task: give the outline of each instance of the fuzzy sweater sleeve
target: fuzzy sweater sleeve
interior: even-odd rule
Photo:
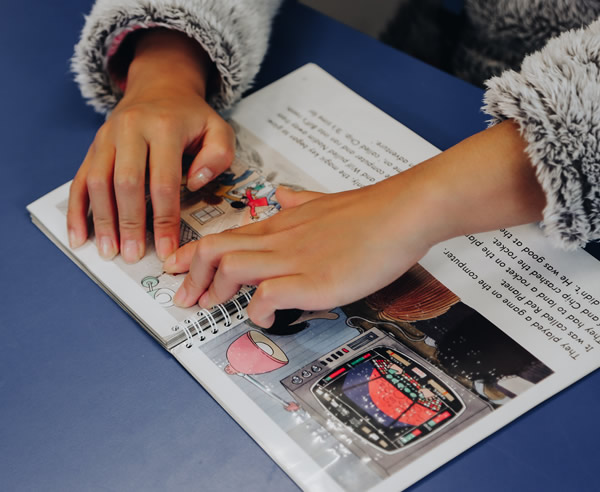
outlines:
[[[492,116],[492,124],[510,118],[517,122],[527,143],[526,149],[547,199],[541,226],[547,236],[557,245],[566,249],[573,249],[590,241],[600,239],[600,19],[585,28],[569,31],[549,41],[543,49],[525,58],[519,72],[509,70],[487,81],[484,110]]]
[[[117,103],[122,95],[121,88],[111,79],[108,69],[108,61],[115,45],[130,32],[139,29],[154,27],[164,27],[181,31],[200,43],[215,64],[220,76],[218,91],[210,95],[210,102],[217,108],[229,107],[249,87],[259,68],[267,48],[271,21],[282,0],[97,0],[86,20],[72,59],[72,69],[83,96],[98,112],[109,112]]]

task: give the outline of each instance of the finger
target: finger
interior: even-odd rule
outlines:
[[[187,183],[188,188],[192,191],[199,189],[220,174],[232,164],[235,154],[235,134],[230,126],[218,117],[215,117],[211,126],[208,127],[204,136],[201,149],[196,156],[188,172]]]
[[[276,191],[276,196],[278,201],[283,209],[294,207],[323,196],[323,193],[307,191],[296,191],[285,186],[279,186]]]
[[[89,157],[92,151],[91,146],[82,164],[71,184],[69,194],[67,216],[67,226],[69,243],[71,248],[76,248],[82,245],[88,237],[88,231],[87,218],[89,207],[89,199],[86,181],[87,173],[89,165]]]
[[[172,253],[163,263],[163,269],[166,273],[175,274],[188,272],[195,254],[197,245],[197,241],[191,241],[182,246]],[[226,234],[237,235],[262,235],[263,229],[258,229],[254,226],[258,226],[262,223],[256,223],[234,229],[228,230]]]
[[[198,300],[198,304],[203,308],[208,309],[216,304],[225,302],[236,294],[243,285],[257,285],[265,279],[284,275],[291,265],[286,258],[282,258],[272,252],[252,251],[242,251],[238,252],[228,253],[222,257],[210,286]]]
[[[182,273],[189,271],[197,246],[197,241],[191,241],[178,249],[167,258],[163,264],[163,270],[167,273],[173,274]]]
[[[114,183],[118,214],[121,254],[124,260],[129,263],[135,263],[144,255],[145,245],[145,190],[144,186],[147,149],[147,144],[144,139],[137,137],[125,140],[121,139],[118,143],[115,161]]]
[[[150,148],[150,191],[153,209],[153,222],[154,238],[158,257],[163,260],[170,256],[177,248],[179,244],[180,206],[181,166],[183,149],[182,145],[172,140],[160,140],[154,142]]]
[[[265,219],[265,220],[254,222],[232,229],[228,230],[231,234],[246,235],[262,235],[266,234],[269,228],[267,223],[272,217]]]
[[[298,274],[269,279],[260,283],[255,292],[247,308],[247,312],[251,320],[260,327],[268,328],[273,324],[275,310],[296,308],[316,310],[328,308],[318,298],[318,294],[314,288],[304,275]]]
[[[113,176],[115,153],[115,148],[111,143],[96,148],[91,159],[86,179],[86,183],[92,210],[95,236],[99,254],[105,259],[111,259],[118,253],[117,228],[117,212],[114,194]]]
[[[175,295],[174,300],[175,304],[184,307],[188,307],[196,303],[201,295],[206,291],[212,281],[223,255],[235,251],[249,251],[264,250],[264,244],[261,237],[251,236],[234,235],[227,233],[220,233],[206,236],[195,242],[195,251],[189,269],[189,273]]]

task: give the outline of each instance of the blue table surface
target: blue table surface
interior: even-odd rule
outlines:
[[[103,118],[84,105],[69,71],[69,59],[91,1],[66,0],[61,2],[9,2],[0,18],[1,85],[2,89],[0,209],[2,216],[0,314],[2,353],[0,360],[0,490],[224,490],[291,491],[298,487],[188,374],[184,369],[31,224],[24,206],[72,177]],[[270,51],[255,87],[259,87],[310,61],[318,64],[360,94],[442,149],[485,127],[485,117],[480,111],[482,91],[425,65],[295,3],[288,3],[277,19]],[[412,491],[598,490],[595,471],[599,433],[594,424],[599,401],[600,372],[595,372],[479,444],[413,486]]]

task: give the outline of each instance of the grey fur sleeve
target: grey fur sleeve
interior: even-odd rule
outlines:
[[[571,249],[600,238],[600,19],[586,28],[567,32],[549,41],[543,49],[525,58],[519,73],[510,70],[487,81],[484,111],[492,116],[492,124],[508,118],[516,120],[527,143],[526,148],[547,199],[541,226],[547,236],[556,244],[565,249]]]
[[[282,0],[97,0],[86,21],[72,59],[72,68],[83,96],[99,112],[111,111],[123,94],[110,78],[107,68],[109,50],[115,40],[134,29],[153,27],[165,27],[182,31],[200,43],[214,62],[220,75],[219,91],[211,96],[211,103],[218,108],[230,106],[250,85],[259,68],[267,48],[271,21]]]

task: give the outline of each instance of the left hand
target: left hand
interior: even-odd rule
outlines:
[[[333,194],[323,194],[311,192],[295,192],[287,188],[277,189],[277,196],[283,211],[269,219],[224,233],[206,236],[181,248],[164,263],[165,272],[173,273],[190,272],[174,298],[177,305],[188,307],[196,303],[205,308],[227,301],[244,285],[259,285],[247,309],[252,322],[266,328],[273,323],[275,310],[290,308],[309,310],[327,309],[357,300],[392,282],[423,256],[430,246],[426,232],[429,227],[419,212],[418,199],[410,188],[399,194],[397,188],[405,178],[401,175],[381,183],[357,190]]]
[[[213,63],[198,43],[183,33],[156,28],[141,32],[135,48],[135,55],[127,70],[127,85],[124,95],[100,129],[71,185],[67,217],[70,246],[76,248],[83,244],[88,236],[88,210],[91,205],[98,252],[104,259],[112,259],[119,251],[126,262],[135,263],[145,254],[146,236],[146,182],[150,193],[153,211],[153,231],[157,255],[164,261],[179,245],[180,205],[180,187],[182,175],[182,157],[184,153],[196,155],[188,173],[187,187],[191,190],[198,189],[231,165],[235,152],[235,137],[232,129],[206,101],[206,89]]]

